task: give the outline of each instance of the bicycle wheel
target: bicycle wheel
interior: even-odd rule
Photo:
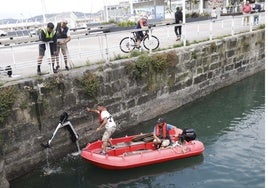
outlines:
[[[120,48],[122,52],[127,53],[131,52],[135,47],[136,45],[135,39],[134,38],[127,37],[123,38],[120,42]]]
[[[151,36],[151,37],[149,41],[149,36],[146,36],[143,41],[143,44],[144,46],[147,50],[151,50],[149,49],[153,50],[157,49],[159,46],[159,39],[155,36]]]

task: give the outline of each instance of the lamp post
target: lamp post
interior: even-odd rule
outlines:
[[[186,9],[185,5],[185,1],[187,0],[182,0],[182,6],[183,20],[183,24],[187,23],[186,22],[186,12],[185,7]]]
[[[21,20],[21,28],[24,29],[25,29],[24,21],[25,19],[24,15],[21,13],[20,12]],[[22,32],[23,37],[24,35],[24,33]]]
[[[133,15],[133,5],[132,0],[129,0],[130,8],[130,14]]]
[[[204,11],[203,10],[203,0],[199,0],[199,6],[200,12],[202,15]]]
[[[107,23],[109,21],[108,17],[109,19],[108,14],[108,9],[107,4],[107,0],[105,0],[104,9],[105,7],[105,19]]]
[[[154,0],[154,17],[156,20],[156,13],[157,15],[156,10],[156,0]]]
[[[183,23],[185,29],[186,18],[186,14],[185,3],[186,0],[182,0],[182,7],[183,13],[182,11],[183,15]],[[183,45],[186,46],[186,39],[187,38],[183,37]],[[185,37],[185,34],[184,35]]]
[[[46,9],[45,0],[41,0],[42,12],[43,16],[43,20],[44,26],[47,21],[46,20],[45,13],[46,15]]]

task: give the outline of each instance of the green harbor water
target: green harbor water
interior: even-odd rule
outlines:
[[[194,128],[197,133],[198,139],[204,143],[205,147],[205,151],[201,156],[167,162],[165,163],[133,169],[120,171],[111,171],[98,168],[78,157],[67,156],[59,161],[53,160],[53,153],[49,158],[49,165],[47,164],[22,177],[11,182],[11,188],[98,188],[110,188],[114,187],[123,188],[254,188],[263,188],[265,185],[265,75],[263,71],[257,74],[216,92],[168,113],[162,115],[169,123],[181,128]],[[115,134],[114,137],[152,131],[156,119],[144,122],[119,134]]]

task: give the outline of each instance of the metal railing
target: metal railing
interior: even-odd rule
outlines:
[[[249,25],[245,25],[243,22],[245,15],[237,16],[225,16],[215,20],[209,20],[182,24],[182,36],[181,41],[176,41],[176,36],[174,32],[174,25],[160,25],[150,28],[150,32],[158,38],[160,42],[159,48],[167,49],[177,45],[177,44],[181,44],[185,46],[187,42],[210,40],[212,40],[222,36],[235,35],[244,32],[252,32],[254,28],[255,28],[262,24],[265,24],[265,12],[252,14],[251,13]],[[68,59],[71,67],[78,67],[98,62],[108,62],[119,56],[128,56],[120,50],[119,43],[123,37],[127,36],[135,30],[124,30],[124,31],[105,33],[96,33],[85,35],[78,35],[72,36],[72,40],[68,43],[69,53]],[[2,71],[5,66],[11,66],[13,73],[12,77],[14,78],[22,76],[27,76],[36,75],[36,71],[38,54],[38,44],[41,42],[32,42],[0,47],[0,79],[4,79]],[[51,69],[51,60],[50,53],[46,52],[42,65],[42,71],[45,71],[49,73],[54,73]],[[63,57],[60,57],[60,67],[63,67]],[[258,25],[254,24],[254,18],[258,17]]]

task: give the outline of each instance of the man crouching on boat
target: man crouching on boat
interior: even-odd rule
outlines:
[[[115,131],[116,129],[116,124],[113,118],[109,112],[107,111],[106,107],[101,104],[98,104],[96,110],[88,108],[87,106],[86,110],[89,112],[94,112],[98,114],[98,117],[100,125],[96,130],[97,131],[101,130],[104,126],[106,129],[102,137],[102,149],[101,153],[104,154],[108,153],[107,152],[107,150],[108,142],[112,147],[112,143],[110,138]]]
[[[157,149],[158,148],[162,147],[161,148],[169,146],[171,144],[170,135],[169,137],[169,132],[171,129],[175,129],[175,126],[168,124],[165,122],[164,118],[159,118],[156,123],[156,124],[154,128],[153,135],[154,139],[153,141]]]

